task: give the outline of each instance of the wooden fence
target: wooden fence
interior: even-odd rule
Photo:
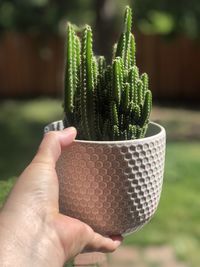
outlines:
[[[60,96],[63,90],[64,40],[63,38],[40,39],[39,37],[32,37],[15,33],[6,33],[0,40],[0,98],[7,97],[25,97],[42,95],[53,96]],[[184,100],[189,102],[194,101],[200,101],[200,44],[184,37],[180,37],[170,42],[167,42],[157,36],[145,36],[136,34],[137,48],[137,58],[140,69],[149,73],[151,84],[151,88],[155,97],[161,100]]]
[[[171,41],[165,41],[158,36],[148,36],[138,35],[137,42],[139,45],[137,50],[138,54],[138,62],[141,70],[147,72],[150,77],[152,90],[157,98],[163,100],[182,100],[191,102],[200,100],[200,44],[196,41],[192,41],[184,37],[180,37]]]
[[[13,33],[9,33],[0,39],[0,97],[25,97],[43,95],[47,95],[51,96],[60,95],[62,91],[63,83],[64,48],[64,42],[62,38],[42,39],[41,38]]]

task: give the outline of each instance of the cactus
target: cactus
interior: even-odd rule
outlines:
[[[78,28],[69,23],[67,31],[67,45],[66,60],[64,106],[65,116],[64,122],[66,127],[75,126],[78,131],[78,139],[87,140],[102,141],[125,140],[129,139],[144,138],[148,127],[150,113],[152,108],[152,94],[149,88],[148,75],[145,73],[140,76],[139,71],[136,65],[136,48],[134,36],[131,31],[132,27],[132,10],[127,6],[124,21],[124,30],[120,37],[118,42],[113,46],[113,58],[111,64],[107,64],[103,56],[98,57],[93,54],[93,43],[92,30],[90,26],[86,25],[81,36],[74,30]]]

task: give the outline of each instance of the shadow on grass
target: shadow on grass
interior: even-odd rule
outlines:
[[[61,118],[60,105],[60,101],[50,100],[45,101],[17,102],[7,101],[2,103],[0,107],[0,141],[0,181],[8,179],[9,177],[18,176],[27,165],[32,159],[39,145],[43,135],[43,129],[46,124],[53,120],[59,119]]]
[[[0,171],[1,175],[0,180],[5,179],[11,176],[15,176],[19,174],[25,167],[29,163],[33,156],[42,137],[42,133],[44,125],[37,123],[29,123],[24,121],[20,121],[15,125],[5,124],[0,122],[1,134],[1,138],[2,142],[1,144],[0,167]]]

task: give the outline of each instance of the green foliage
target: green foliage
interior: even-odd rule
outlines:
[[[79,20],[79,22],[83,22],[83,17],[87,16],[91,9],[90,4],[91,6],[90,0],[72,0],[74,1],[62,0],[57,1],[55,0],[0,0],[0,31],[7,31],[12,30],[22,32],[39,33],[43,33],[47,34],[52,33],[57,33],[62,30],[62,26],[64,21],[68,18],[72,19],[76,16]],[[92,14],[89,15],[92,17]]]
[[[73,26],[69,23],[67,33],[66,62],[64,106],[65,114],[65,127],[73,125],[78,129],[78,138],[85,140],[119,140],[141,138],[145,137],[152,105],[152,95],[149,89],[147,73],[140,75],[136,63],[135,57],[136,49],[134,36],[131,32],[132,26],[132,10],[127,6],[124,21],[124,29],[117,44],[113,48],[113,59],[111,64],[107,64],[104,57],[96,57],[93,52],[93,36],[91,27],[87,25],[83,31],[80,39]]]
[[[177,34],[184,34],[192,38],[199,38],[200,34],[200,19],[199,21],[200,13],[200,0],[183,0],[179,1],[157,0],[142,0],[135,0],[133,5],[135,10],[137,25],[143,32],[147,33],[156,34],[169,35],[173,36]]]
[[[76,20],[79,24],[87,20],[87,23],[94,23],[95,17],[95,8],[97,11],[98,3],[102,0],[75,0],[71,1],[67,0],[62,0],[58,1],[54,0],[0,0],[0,31],[9,30],[13,30],[26,32],[47,33],[56,33],[61,29],[62,21],[66,19],[72,21]],[[193,38],[199,37],[200,33],[200,0],[183,0],[179,1],[157,0],[137,0],[133,1],[129,0],[115,0],[114,5],[110,8],[103,8],[107,13],[111,12],[113,26],[118,27],[118,21],[122,8],[127,4],[133,4],[135,12],[135,24],[141,30],[146,33],[159,34],[166,35],[185,34]],[[105,13],[101,16],[107,22]],[[107,5],[108,0],[104,2],[106,7]]]

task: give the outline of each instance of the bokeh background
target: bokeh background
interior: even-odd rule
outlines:
[[[16,178],[29,162],[33,156],[42,137],[43,126],[52,121],[63,118],[62,105],[66,27],[67,20],[79,25],[92,24],[95,40],[94,47],[97,54],[105,54],[109,60],[111,56],[111,47],[119,36],[121,30],[124,9],[127,4],[132,5],[134,12],[134,24],[133,28],[137,45],[137,63],[141,71],[146,71],[150,77],[150,83],[154,98],[154,106],[151,119],[160,123],[166,127],[168,137],[165,176],[162,196],[158,211],[150,223],[142,230],[126,238],[121,252],[110,258],[110,266],[186,267],[200,267],[200,261],[199,249],[200,245],[200,113],[200,4],[199,0],[94,0],[0,0],[0,206],[2,205]]]

